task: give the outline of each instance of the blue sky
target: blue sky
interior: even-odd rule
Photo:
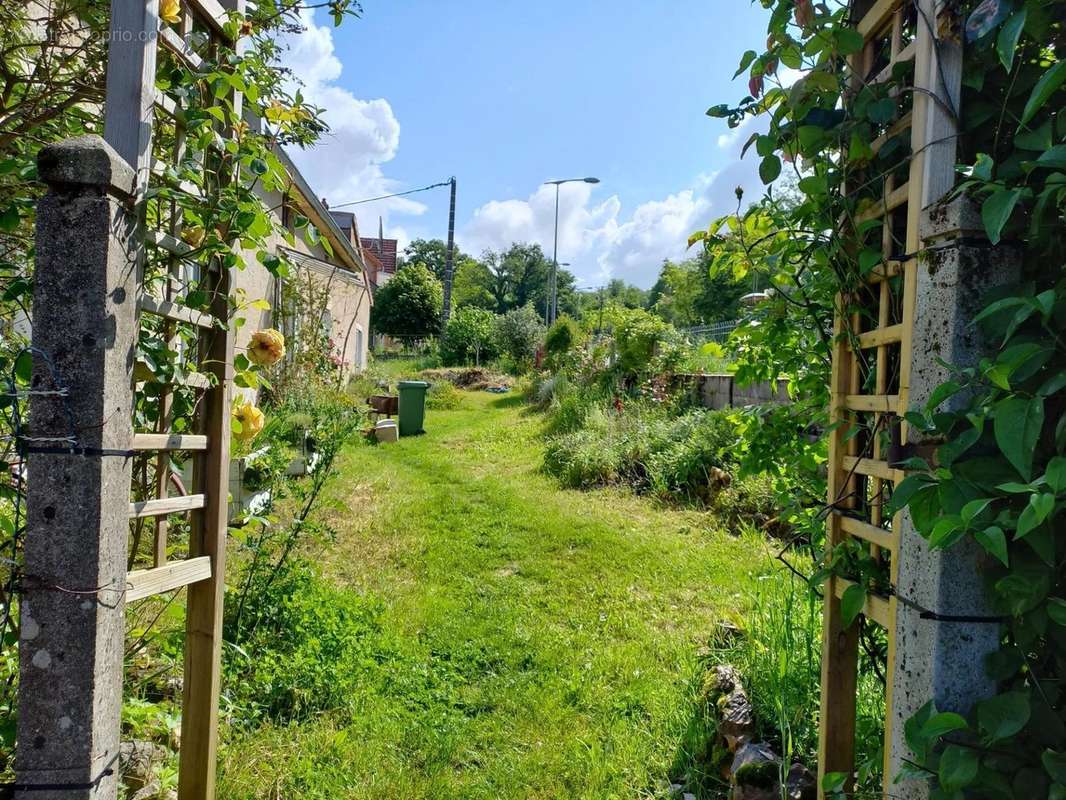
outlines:
[[[756,192],[755,163],[737,164],[740,138],[703,114],[709,104],[736,99],[744,93],[743,79],[731,80],[742,51],[759,47],[765,36],[765,10],[742,0],[611,0],[547,0],[534,4],[506,0],[445,3],[422,0],[364,0],[364,17],[334,29],[321,17],[293,44],[289,59],[311,99],[326,109],[334,134],[313,152],[295,155],[302,170],[331,205],[432,183],[455,174],[460,182],[457,222],[459,245],[473,254],[517,240],[540,241],[550,254],[554,194],[540,185],[550,178],[595,175],[603,180],[598,187],[576,185],[562,188],[560,255],[587,285],[614,276],[648,287],[663,258],[681,256],[687,234],[729,208],[737,182]],[[446,234],[447,192],[441,189],[407,198],[356,207],[363,233],[376,232],[378,215],[385,216],[385,232],[402,240]]]

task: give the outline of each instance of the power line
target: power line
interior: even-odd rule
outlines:
[[[361,200],[348,202],[330,206],[330,210],[392,198],[404,196],[450,185],[451,180],[443,182],[437,183],[425,187]]]

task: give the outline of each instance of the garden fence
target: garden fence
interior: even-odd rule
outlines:
[[[915,533],[906,510],[891,518],[883,511],[895,486],[906,477],[904,460],[917,435],[903,418],[911,407],[922,405],[945,374],[941,358],[954,362],[952,338],[971,322],[958,314],[967,281],[955,281],[959,247],[972,247],[981,225],[973,225],[960,202],[932,209],[952,188],[955,177],[962,61],[961,22],[957,5],[934,0],[869,0],[851,3],[851,17],[865,44],[849,61],[848,96],[853,100],[864,88],[899,80],[889,94],[897,103],[897,115],[870,146],[875,157],[884,147],[905,142],[900,155],[854,176],[845,191],[858,192],[878,183],[878,198],[860,209],[852,223],[860,239],[879,220],[882,261],[838,297],[834,328],[829,444],[827,541],[831,548],[855,540],[869,558],[885,566],[890,585],[879,590],[866,584],[861,615],[846,625],[841,601],[849,590],[857,597],[856,581],[835,574],[827,580],[825,598],[819,755],[820,798],[829,794],[821,782],[829,773],[845,774],[845,791],[852,791],[856,748],[856,701],[861,626],[871,624],[884,628],[887,638],[884,759],[884,797],[928,798],[928,781],[892,782],[909,754],[902,725],[925,701],[936,700],[939,709],[965,711],[989,688],[981,673],[982,656],[995,646],[995,625],[959,627],[968,617],[945,614],[950,591],[977,604],[979,577],[971,564],[953,574],[948,565],[962,558],[959,552],[930,551]],[[970,664],[949,690],[936,681],[949,664]],[[927,264],[924,252],[935,247],[942,276]],[[945,647],[945,626],[952,626],[952,646]],[[945,592],[948,575],[957,583]]]
[[[177,181],[174,165],[187,163],[183,87],[157,80],[157,72],[178,63],[194,71],[221,46],[236,47],[230,13],[243,11],[242,0],[182,0],[176,23],[160,25],[158,0],[113,0],[111,11],[104,140],[89,136],[44,149],[39,159],[40,175],[50,188],[38,211],[34,330],[34,384],[59,382],[69,401],[62,408],[54,396],[31,398],[34,440],[54,439],[58,444],[28,448],[30,474],[21,641],[16,795],[39,799],[117,797],[126,605],[157,595],[186,588],[184,665],[178,794],[182,800],[204,800],[214,795],[221,651],[234,332],[228,268],[217,259],[196,261],[194,246],[182,239],[183,217],[176,191],[196,196],[237,175],[204,149],[201,182]],[[137,355],[146,334],[182,356],[171,369]],[[187,556],[170,561],[176,543],[168,538],[168,518],[185,517],[178,529],[188,531]],[[184,455],[194,461],[192,488],[174,485],[170,461]],[[127,551],[137,558],[136,543],[147,525],[153,541],[147,563],[127,569]],[[133,411],[154,403],[154,430],[133,431]],[[240,117],[241,93],[231,88],[222,97]],[[130,495],[134,472],[149,485],[147,496]],[[193,425],[173,430],[176,403]],[[226,139],[234,134],[214,121],[212,135]],[[182,301],[195,290],[201,299],[187,304]]]

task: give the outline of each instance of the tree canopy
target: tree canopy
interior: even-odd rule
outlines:
[[[400,336],[434,335],[440,331],[440,321],[443,304],[443,288],[441,283],[424,265],[409,265],[397,271],[390,280],[377,290],[372,311],[371,324],[376,332]]]

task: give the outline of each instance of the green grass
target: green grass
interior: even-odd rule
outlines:
[[[770,558],[758,536],[735,538],[715,528],[709,514],[670,509],[624,492],[567,492],[538,471],[542,454],[539,417],[526,411],[519,397],[465,392],[459,409],[427,412],[427,434],[386,446],[354,445],[344,453],[327,512],[338,533],[336,542],[314,554],[324,579],[339,590],[371,598],[381,608],[360,674],[367,675],[345,708],[295,725],[226,732],[219,792],[221,798],[585,798],[592,799],[652,797],[686,765],[700,675],[698,654],[722,619],[737,619],[743,595]]]

